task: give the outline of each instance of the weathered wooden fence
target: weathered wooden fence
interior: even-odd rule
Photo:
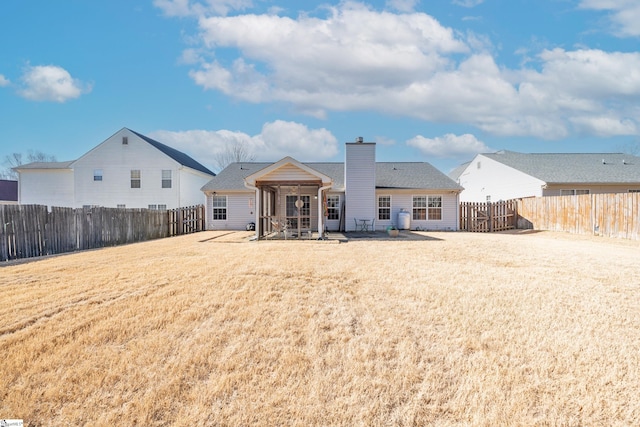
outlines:
[[[460,203],[460,228],[463,231],[478,232],[493,232],[507,230],[516,228],[517,222],[517,204],[516,200],[509,200],[493,203]]]
[[[570,196],[540,197],[519,199],[517,208],[518,212],[518,228],[557,231],[564,231],[579,234],[586,234],[640,240],[640,193],[613,193],[609,194],[594,194]]]
[[[205,210],[204,205],[198,205],[168,211],[169,213],[169,236],[188,234],[205,230]]]
[[[0,261],[54,254],[119,245],[166,237],[178,234],[186,234],[204,230],[204,206],[191,207],[172,210],[122,209],[96,207],[79,209],[55,207],[50,208],[40,205],[0,205]]]

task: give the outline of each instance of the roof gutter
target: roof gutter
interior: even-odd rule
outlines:
[[[254,191],[255,195],[255,241],[259,240],[261,224],[259,215],[260,215],[261,210],[259,192],[260,190],[252,183],[248,183],[245,178],[243,181],[245,187],[249,189]]]

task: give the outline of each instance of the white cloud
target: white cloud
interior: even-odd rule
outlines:
[[[395,13],[375,10],[362,3],[346,1],[325,9],[326,16],[316,17],[302,14],[295,18],[273,15],[201,16],[198,22],[199,45],[188,47],[182,61],[194,64],[189,74],[196,84],[242,101],[254,103],[285,103],[298,112],[322,118],[332,111],[371,111],[442,123],[462,123],[473,126],[487,133],[504,136],[533,136],[546,139],[562,138],[573,133],[593,132],[599,135],[625,135],[640,128],[640,113],[636,107],[640,96],[640,53],[609,52],[593,49],[552,49],[530,54],[521,68],[511,69],[496,62],[490,40],[485,36],[445,27],[426,13]],[[611,0],[600,7],[623,4]],[[596,7],[596,0],[591,0],[590,7]]]
[[[10,83],[10,82],[4,75],[0,74],[0,87],[4,87],[9,85]]]
[[[640,36],[640,3],[636,0],[582,0],[579,6],[584,9],[611,11],[609,18],[613,27],[613,32],[620,37],[635,37]]]
[[[91,91],[91,86],[87,85],[76,79],[72,78],[68,71],[60,67],[51,65],[45,66],[28,66],[21,77],[22,86],[18,93],[26,99],[37,101],[52,101],[61,103],[78,97],[83,94]]]
[[[215,157],[233,143],[240,142],[244,143],[250,152],[254,154],[256,161],[276,161],[287,156],[291,156],[300,161],[319,161],[325,159],[329,159],[338,153],[338,141],[327,129],[310,129],[303,124],[278,120],[264,124],[260,134],[252,136],[242,132],[236,132],[225,130],[210,131],[204,130],[173,131],[161,130],[150,133],[149,136],[179,150],[189,153],[203,164],[214,167],[216,163]]]
[[[459,135],[447,134],[441,137],[428,138],[418,135],[406,142],[407,145],[417,148],[425,155],[429,156],[445,158],[470,157],[478,153],[494,151],[482,142],[477,139],[474,135],[468,134]]]

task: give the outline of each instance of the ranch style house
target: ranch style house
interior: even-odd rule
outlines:
[[[517,198],[606,193],[640,192],[640,157],[618,153],[537,153],[529,154],[503,150],[495,153],[477,154],[473,160],[460,166],[448,175],[464,188],[460,195],[461,202],[493,202]]]
[[[35,204],[76,208],[97,206],[119,208],[171,209],[202,204],[204,199],[200,188],[214,176],[213,172],[186,154],[127,128],[123,128],[76,160],[64,162],[36,162],[14,167],[18,174],[18,199],[20,204]]]
[[[302,163],[288,156],[275,163],[242,162],[229,165],[202,187],[206,197],[206,229],[254,229],[258,239],[283,230],[298,236],[316,231],[321,239],[325,231],[383,230],[392,225],[402,229],[441,230],[458,230],[458,222],[460,185],[427,162],[375,162],[376,144],[357,138],[355,142],[345,144],[345,163]]]

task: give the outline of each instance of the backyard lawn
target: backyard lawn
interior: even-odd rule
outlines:
[[[335,241],[249,241],[245,232],[209,232],[0,266],[0,419],[24,419],[24,426],[281,426],[532,426],[640,426],[640,242],[543,232],[482,234],[418,232],[413,239],[355,239],[343,244]]]

